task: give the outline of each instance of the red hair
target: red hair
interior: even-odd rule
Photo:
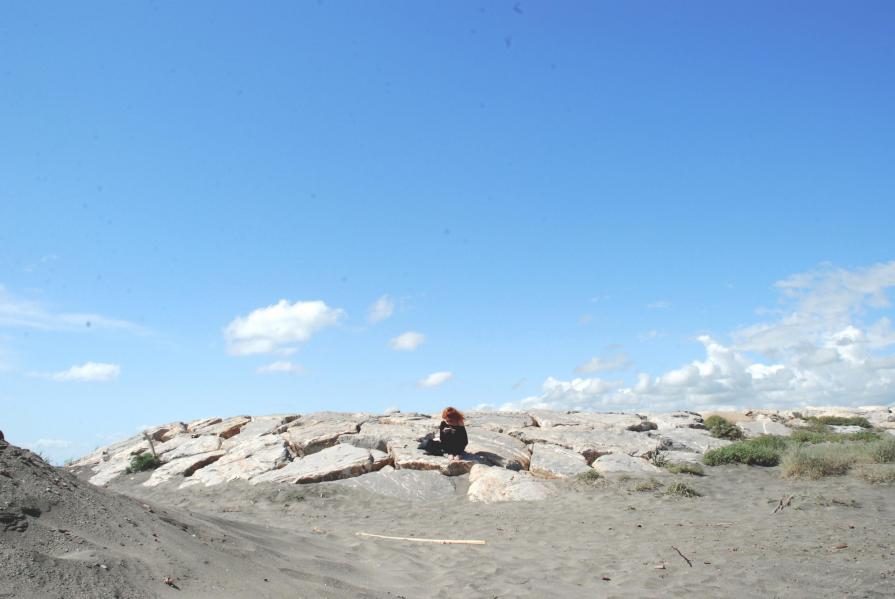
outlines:
[[[454,407],[446,407],[442,413],[442,420],[449,425],[456,426],[464,426],[464,415]]]

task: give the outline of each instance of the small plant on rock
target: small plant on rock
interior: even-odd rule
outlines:
[[[126,473],[129,474],[150,470],[157,468],[161,463],[152,453],[144,452],[132,458],[129,465],[126,469]]]
[[[650,479],[636,483],[632,488],[633,491],[640,492],[648,492],[655,491],[662,487],[662,483],[655,479],[651,478]]]
[[[712,415],[705,419],[704,424],[713,437],[731,440],[738,440],[743,438],[743,431],[730,421],[718,415]]]
[[[782,451],[786,446],[787,442],[779,437],[763,436],[751,440],[734,443],[730,445],[706,452],[702,461],[709,466],[716,466],[724,464],[741,464],[763,466],[775,466],[779,463]]]
[[[700,497],[701,493],[681,482],[675,482],[667,487],[664,492],[665,495],[689,498]]]
[[[808,418],[809,422],[825,425],[846,426],[858,426],[864,428],[872,428],[872,424],[864,417],[855,416],[851,417],[835,416],[823,416],[819,417],[812,417]]]
[[[575,477],[577,481],[587,483],[592,483],[598,481],[601,477],[600,473],[595,470],[591,469],[580,473]]]

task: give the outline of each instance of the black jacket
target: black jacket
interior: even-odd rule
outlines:
[[[443,421],[441,421],[439,436],[441,443],[441,448],[444,453],[458,455],[463,453],[468,443],[468,437],[464,426],[452,426]]]

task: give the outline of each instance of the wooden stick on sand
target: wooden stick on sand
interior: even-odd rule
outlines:
[[[357,536],[394,540],[428,543],[443,544],[483,545],[487,544],[485,540],[461,540],[439,539],[431,539],[408,537],[402,537],[381,535],[363,532],[356,532]]]

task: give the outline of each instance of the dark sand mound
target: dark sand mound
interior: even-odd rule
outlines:
[[[260,548],[253,539],[264,539],[263,528],[250,526],[221,528],[212,517],[198,517],[98,488],[48,464],[32,452],[0,441],[0,597],[96,598],[201,597],[285,597],[365,596],[363,592],[344,584],[301,573],[303,564],[289,559],[275,548]],[[169,576],[176,588],[163,582]]]

